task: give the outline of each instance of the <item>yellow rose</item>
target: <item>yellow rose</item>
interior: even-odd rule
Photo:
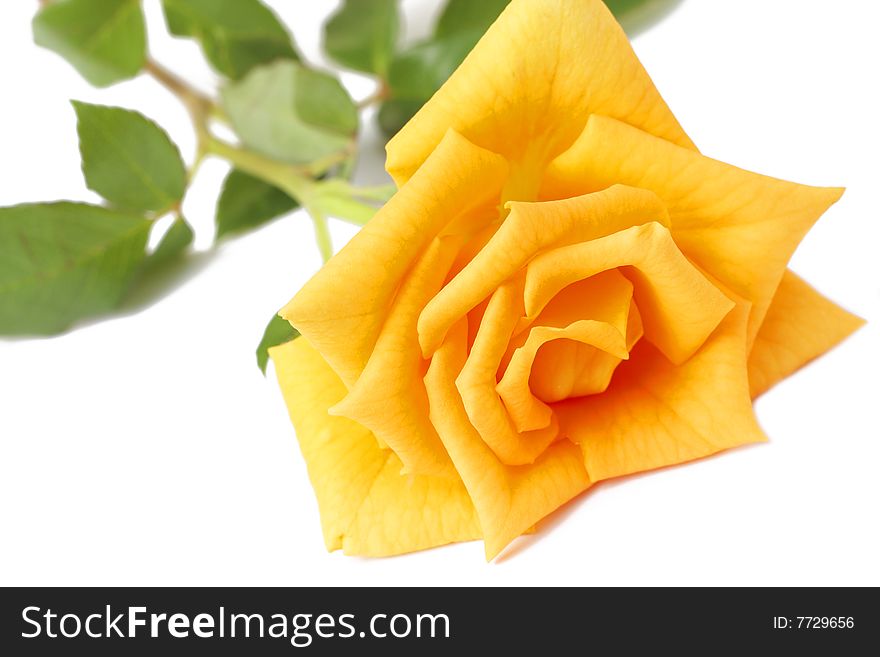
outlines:
[[[702,156],[678,124],[629,46],[625,36],[600,0],[514,0],[451,79],[389,144],[387,166],[400,191],[353,240],[318,272],[281,312],[304,336],[271,353],[317,496],[327,548],[363,555],[387,555],[482,537],[490,560],[512,540],[596,481],[707,456],[730,447],[766,440],[754,417],[751,399],[859,327],[861,321],[822,297],[785,268],[798,242],[843,190],[803,186],[751,173]]]

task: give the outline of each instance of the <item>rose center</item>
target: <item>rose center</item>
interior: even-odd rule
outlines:
[[[539,349],[534,360],[529,378],[529,387],[535,397],[547,403],[557,402],[571,397],[577,397],[604,392],[611,380],[613,374],[621,359],[592,345],[569,339],[562,338],[545,343]]]
[[[642,335],[641,318],[632,297],[632,285],[618,270],[612,269],[569,286],[553,298],[535,318],[523,317],[513,336],[499,370],[496,388],[516,429],[521,432],[536,430],[549,425],[553,414],[549,404],[569,398],[601,393],[608,387],[617,366],[629,356],[629,352]]]

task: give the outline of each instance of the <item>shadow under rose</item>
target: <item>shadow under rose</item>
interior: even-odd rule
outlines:
[[[684,463],[671,465],[661,468],[632,474],[598,482],[582,493],[561,506],[540,521],[532,533],[522,535],[516,539],[494,560],[495,564],[501,565],[529,549],[540,541],[554,529],[565,521],[590,497],[598,491],[602,491],[626,484],[632,480],[650,477],[675,469],[701,463],[728,453],[740,451],[757,447],[766,443],[751,443],[730,449]]]

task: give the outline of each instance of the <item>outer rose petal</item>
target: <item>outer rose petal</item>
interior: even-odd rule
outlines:
[[[592,112],[614,117],[682,146],[693,147],[635,55],[622,30],[601,0],[513,0],[449,80],[400,132],[388,143],[386,168],[399,185],[409,179],[451,126],[476,144],[500,154],[534,174],[575,139]]]
[[[644,340],[636,346],[629,360],[619,366],[609,388],[604,394],[567,401],[554,405],[563,434],[580,444],[589,478],[596,481],[671,465],[703,457],[728,448],[766,440],[754,417],[745,368],[746,350],[744,329],[748,312],[746,305],[739,305],[723,321],[702,348],[682,366],[674,366]]]
[[[756,335],[787,265],[796,247],[813,224],[842,195],[843,189],[810,187],[772,178],[743,170],[680,147],[608,117],[593,116],[574,145],[551,164],[542,194],[548,198],[581,194],[621,183],[649,189],[661,197],[668,207],[674,238],[686,255],[736,293],[753,304],[748,326],[749,346]]]
[[[590,486],[580,449],[565,439],[553,444],[531,465],[508,466],[501,463],[470,423],[455,384],[467,356],[467,323],[464,319],[452,328],[446,341],[435,354],[425,379],[431,408],[431,418],[470,495],[478,514],[483,532],[487,560],[491,560],[514,538],[527,531],[546,515]]]
[[[419,350],[416,323],[423,306],[443,283],[460,241],[450,237],[435,239],[402,283],[367,366],[346,397],[330,410],[332,414],[348,417],[364,425],[397,454],[408,473],[457,477],[450,460],[428,417],[428,402],[422,379],[427,368]]]
[[[392,451],[379,448],[375,437],[362,426],[350,420],[328,415],[327,410],[347,393],[344,385],[316,350],[305,339],[301,338],[270,350],[280,383],[318,501],[325,542],[329,551],[342,548],[346,554],[369,556],[387,556],[480,537],[479,523],[467,492],[460,480],[417,475],[401,476],[401,461]]]
[[[748,371],[751,394],[756,397],[810,361],[826,352],[864,324],[864,320],[846,311],[824,297],[788,269],[785,274],[755,340],[748,362]]]
[[[302,288],[281,312],[321,353],[347,386],[351,386],[363,370],[373,349],[395,293],[402,279],[415,260],[446,224],[490,199],[498,197],[507,173],[507,165],[501,157],[478,147],[450,130],[418,172],[376,215],[371,221]]]

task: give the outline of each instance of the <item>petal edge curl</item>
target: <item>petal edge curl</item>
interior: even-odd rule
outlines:
[[[546,251],[528,265],[524,297],[527,315],[532,316],[541,310],[559,290],[577,281],[614,268],[624,268],[634,287],[634,295],[641,317],[645,338],[657,346],[672,362],[679,364],[688,359],[705,341],[735,304],[697,270],[677,248],[668,229],[658,223],[653,222],[623,230],[603,238]]]
[[[344,385],[322,357],[303,337],[290,342],[272,349],[270,353],[318,502],[325,543],[328,550],[343,549],[344,553],[366,556],[389,556],[455,542],[478,539],[481,534],[475,510],[460,479],[400,474],[402,464],[392,451],[379,448],[375,438],[367,429],[349,419],[329,416],[327,410],[346,393]]]
[[[498,156],[474,145],[454,131],[449,131],[422,167],[348,244],[319,270],[281,311],[281,315],[315,346],[348,387],[354,383],[363,370],[374,347],[391,302],[405,272],[446,224],[501,193],[508,169],[506,162]]]
[[[428,365],[420,357],[416,324],[421,308],[441,285],[456,254],[460,240],[450,237],[437,237],[431,244],[406,277],[396,295],[365,369],[344,398],[330,410],[331,414],[350,418],[371,430],[381,443],[392,449],[402,462],[405,473],[457,477],[449,458],[428,418],[428,403],[422,378]]]
[[[491,560],[514,539],[527,531],[548,514],[589,487],[591,483],[587,475],[580,450],[570,442],[565,440],[552,444],[532,465],[504,466],[484,443],[469,421],[454,382],[465,362],[467,343],[467,323],[463,320],[451,328],[448,338],[434,356],[425,379],[431,407],[431,418],[470,495],[479,516],[484,538],[487,561]]]

